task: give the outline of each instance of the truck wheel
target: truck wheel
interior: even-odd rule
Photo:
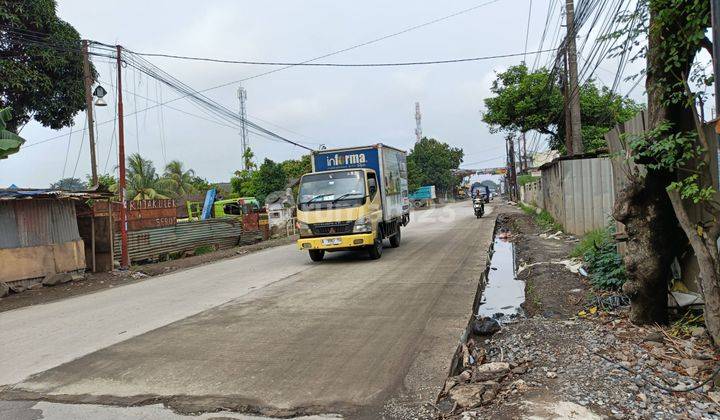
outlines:
[[[312,261],[317,262],[322,261],[324,257],[325,251],[323,250],[309,250],[309,255]]]
[[[392,236],[389,238],[390,244],[392,248],[396,248],[400,246],[401,238],[401,230],[400,226],[398,226],[396,234]]]
[[[382,254],[383,246],[382,241],[383,240],[379,239],[375,241],[374,245],[369,248],[368,253],[369,257],[374,260],[379,259],[381,258]]]

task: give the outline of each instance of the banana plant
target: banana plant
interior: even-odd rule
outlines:
[[[0,110],[0,159],[5,159],[10,155],[18,152],[20,148],[25,142],[23,138],[16,134],[7,130],[7,123],[12,119],[11,108],[8,107]]]

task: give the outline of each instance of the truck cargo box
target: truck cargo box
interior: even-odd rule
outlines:
[[[317,151],[313,152],[312,166],[314,172],[319,172],[358,168],[366,168],[373,169],[378,175],[379,190],[381,195],[384,221],[391,221],[409,213],[410,205],[408,195],[408,188],[406,152],[381,144],[370,146]]]

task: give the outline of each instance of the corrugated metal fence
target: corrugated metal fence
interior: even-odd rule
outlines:
[[[609,158],[588,158],[571,160],[558,160],[543,168],[540,181],[528,184],[522,187],[521,195],[524,202],[535,205],[548,211],[556,221],[563,225],[567,232],[575,234],[583,234],[589,231],[607,226],[611,217],[615,193],[613,175],[613,169]]]
[[[218,249],[231,248],[240,244],[253,243],[259,241],[262,237],[259,231],[253,231],[243,232],[241,221],[237,219],[227,218],[181,223],[175,226],[150,229],[128,232],[128,253],[131,261],[139,261],[156,258],[162,255],[178,252],[191,251],[201,246],[212,246]],[[120,235],[116,232],[114,250],[116,259],[120,259]]]
[[[6,200],[0,201],[0,248],[11,248],[28,247],[53,244],[60,244],[80,239],[76,217],[75,204],[72,200],[29,199],[25,200]]]

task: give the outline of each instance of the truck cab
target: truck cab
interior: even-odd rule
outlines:
[[[399,185],[400,171],[396,169],[394,177],[383,179],[381,165],[358,165],[336,169],[324,167],[318,171],[318,164],[314,160],[313,165],[315,172],[303,175],[300,181],[297,205],[297,226],[300,236],[297,242],[298,249],[308,251],[312,261],[322,261],[326,252],[357,250],[367,251],[371,259],[381,258],[383,246],[382,242],[384,238],[389,238],[392,247],[399,247],[401,237],[400,228],[409,222],[409,214],[402,212],[402,208],[409,210],[409,203],[402,207],[390,217],[388,210],[390,199],[394,203],[407,203],[407,189],[405,180],[404,198],[401,188],[394,188],[392,197],[388,197],[389,192],[386,185],[392,183]],[[367,151],[383,157],[379,148]],[[381,158],[366,160],[381,162]],[[341,163],[348,161],[340,158]],[[357,160],[365,162],[365,158]]]

